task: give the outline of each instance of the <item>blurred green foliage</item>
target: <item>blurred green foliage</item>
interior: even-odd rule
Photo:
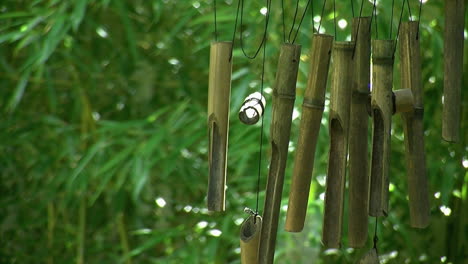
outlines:
[[[206,113],[209,45],[213,38],[213,1],[135,0],[5,0],[0,5],[0,263],[240,263],[238,238],[239,226],[244,216],[243,207],[255,207],[255,190],[259,149],[260,126],[246,127],[237,120],[237,112],[245,96],[260,88],[260,59],[249,60],[242,56],[237,40],[234,56],[228,167],[227,212],[220,214],[208,214],[205,204],[207,177],[207,142]],[[443,1],[430,1],[423,5],[421,29],[427,160],[430,183],[432,220],[429,228],[421,230],[410,229],[405,175],[403,133],[400,117],[395,117],[392,141],[391,196],[391,212],[378,228],[381,263],[466,263],[468,248],[468,172],[467,123],[463,122],[462,142],[448,145],[440,139],[443,75]],[[339,251],[324,251],[320,245],[324,187],[328,149],[327,112],[325,112],[318,145],[306,226],[302,233],[292,234],[283,231],[285,209],[282,209],[276,249],[276,263],[353,263],[368,249],[354,250],[345,247]],[[282,41],[281,2],[273,1],[267,48],[265,84],[268,92],[273,84],[279,47]],[[264,19],[259,10],[266,5],[263,1],[246,1],[243,30],[247,50],[250,54],[260,42]],[[304,46],[297,88],[296,112],[299,116],[309,63],[308,54],[312,33],[312,16],[307,13],[296,41]],[[394,13],[390,1],[378,1],[377,31],[373,30],[374,37],[388,38],[392,13],[394,39],[402,1],[396,0]],[[218,38],[225,41],[232,38],[237,0],[217,1]],[[348,25],[336,32],[338,40],[350,39],[351,3],[357,16],[360,1],[337,0],[336,5],[337,21],[343,19]],[[299,118],[295,118],[291,133],[291,145],[283,201],[286,207],[298,128]],[[321,28],[332,35],[334,30],[332,1],[327,2]],[[269,160],[269,142],[265,139],[261,183],[264,190]],[[263,133],[268,140],[272,93],[266,93],[267,107]],[[291,27],[295,1],[287,0],[285,4],[286,27]],[[314,17],[320,17],[322,1],[314,1]],[[365,0],[363,15],[371,15],[372,4]],[[414,20],[418,13],[418,1],[410,1]],[[395,89],[399,87],[398,60],[395,65]],[[465,49],[464,85],[467,85],[467,53]],[[369,235],[373,234],[374,221],[370,218]],[[464,122],[467,116],[467,103],[464,99]],[[300,1],[300,15],[307,1]],[[406,10],[402,20],[409,19]]]

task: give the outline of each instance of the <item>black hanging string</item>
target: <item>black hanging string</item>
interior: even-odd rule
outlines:
[[[410,0],[406,1],[408,9],[409,15],[409,20],[412,21],[412,15],[409,1]]]
[[[283,34],[283,42],[286,43],[286,35],[285,30],[286,32],[285,25],[285,13],[284,4],[284,0],[281,0],[282,17]]]
[[[231,62],[233,54],[233,50],[235,42],[235,37],[237,29],[238,18],[240,9],[240,1],[242,0],[238,0],[238,6],[237,6],[235,22],[234,27],[232,39],[231,51],[229,59],[229,62]]]
[[[416,38],[418,41],[419,37],[420,25],[422,10],[422,4],[423,4],[422,0],[420,0],[419,10],[418,19],[418,24]]]
[[[315,28],[314,13],[314,8],[313,1],[311,1],[311,20],[312,28],[314,33],[316,32]]]
[[[358,40],[358,38],[357,38],[360,26],[361,19],[362,15],[364,0],[362,0],[361,3],[359,15],[357,29],[355,34],[353,52],[352,59],[354,59],[354,55],[355,53],[356,47]]]
[[[256,51],[255,50],[254,55],[248,55],[244,47],[242,29],[243,31],[243,22],[244,4],[244,0],[239,0],[241,4],[240,11],[240,26],[241,30],[240,35],[240,43],[241,49],[245,57],[249,59],[255,59],[260,51],[266,40],[266,37],[269,20],[271,4],[271,0],[266,0],[267,6],[267,11],[265,21],[264,31],[263,35],[262,40]]]
[[[369,25],[369,32],[370,32],[372,28],[372,24],[374,17],[374,12],[375,0],[374,1],[371,14],[371,19]]]
[[[292,42],[290,41],[291,35],[292,33],[295,25],[299,7],[299,0],[296,1],[296,6],[294,15],[293,19],[293,23],[290,29],[288,36],[288,42]]]
[[[337,30],[336,15],[336,0],[333,0],[333,7],[334,23],[334,29],[335,41],[337,41]]]
[[[402,8],[401,9],[399,21],[398,25],[397,30],[395,41],[394,51],[393,52],[393,57],[396,51],[397,43],[399,36],[400,27],[402,22],[402,17],[405,5],[405,1],[407,0],[403,0],[402,4]]]
[[[300,28],[307,13],[307,10],[309,6],[312,2],[311,0],[308,0],[306,6],[299,22],[298,27],[295,34],[294,33],[294,37],[291,42],[291,37],[293,33],[296,23],[297,16],[299,7],[299,1],[296,2],[295,15],[294,13],[293,22],[288,34],[288,38],[286,40],[286,34],[285,17],[284,0],[281,0],[282,15],[283,33],[283,42],[286,43],[290,43],[294,44],[300,30]],[[313,18],[313,10],[312,12],[312,20]]]
[[[375,20],[375,27],[376,35],[376,39],[379,39],[378,34],[378,30],[377,15],[377,11],[376,0],[374,0],[373,9],[373,16],[375,17],[374,22]]]
[[[257,178],[256,203],[255,218],[253,218],[256,219],[257,214],[258,216],[259,206],[259,202],[260,182],[261,169],[262,153],[263,139],[264,121],[263,114],[261,117],[260,142],[259,153],[258,174]],[[265,41],[263,48],[262,68],[261,79],[261,98],[263,98],[264,82],[265,63],[266,53],[266,44],[267,42]],[[255,219],[254,221],[255,224]]]
[[[325,7],[325,5],[327,0],[324,0],[322,9],[320,19],[319,26],[317,32],[320,33],[320,28],[322,23]]]
[[[309,0],[308,1],[304,10],[303,14],[299,23],[298,28],[293,39],[292,44],[294,44],[296,40],[298,34],[300,30],[300,28],[307,12],[307,10],[309,6],[312,2],[313,1]]]
[[[394,4],[394,0],[392,0],[392,5],[391,14],[390,29],[390,35],[389,39],[392,39],[392,34],[393,24]]]

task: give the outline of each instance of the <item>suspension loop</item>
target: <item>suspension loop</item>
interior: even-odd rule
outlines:
[[[244,101],[240,109],[239,114],[239,118],[244,124],[251,125],[256,124],[260,119],[264,112],[266,104],[266,101],[260,92],[256,92],[249,95]]]

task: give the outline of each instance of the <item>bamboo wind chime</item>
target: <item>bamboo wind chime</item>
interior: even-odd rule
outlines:
[[[353,77],[352,56],[353,54],[354,42],[335,42],[333,46],[332,59],[334,64],[332,76],[329,125],[330,137],[330,147],[328,165],[328,170],[326,184],[322,242],[326,248],[339,248],[340,246],[342,221],[343,217],[345,180],[349,123],[349,117]]]
[[[302,107],[302,114],[284,230],[291,232],[300,232],[304,227],[317,143],[325,102],[326,87],[330,65],[331,69],[329,124],[329,151],[325,195],[322,237],[324,248],[340,248],[344,215],[346,171],[349,166],[349,188],[348,233],[349,246],[353,248],[365,247],[367,241],[369,216],[376,217],[376,231],[378,217],[387,216],[389,211],[389,186],[390,180],[392,115],[400,113],[403,121],[410,219],[410,226],[423,229],[429,225],[430,208],[425,158],[423,116],[424,111],[418,21],[399,22],[396,40],[391,40],[371,39],[372,17],[353,17],[351,41],[337,42],[332,35],[314,34],[310,54],[311,62]],[[258,186],[257,186],[257,210],[245,209],[249,216],[241,223],[240,232],[241,264],[273,264],[287,159],[301,49],[294,41],[281,45],[273,89],[272,114],[270,129],[271,156],[266,187],[263,214],[258,213]],[[211,47],[208,105],[209,159],[208,210],[213,211],[225,211],[226,169],[233,42],[214,42]],[[253,58],[246,55],[240,43],[246,57],[253,59],[263,46],[262,84],[261,91],[250,94],[244,101],[239,111],[239,120],[246,125],[256,124],[264,115],[266,103],[263,92],[266,35],[269,15],[267,14],[264,38]],[[400,46],[401,89],[392,91],[394,59],[397,39]],[[374,246],[359,263],[378,263],[377,238],[374,234]],[[369,115],[372,121],[372,137],[369,159],[368,142]],[[261,156],[262,135],[259,143]],[[259,170],[260,177],[261,160],[260,155]]]
[[[370,73],[371,33],[369,29],[371,25],[371,17],[359,17],[353,19],[352,30],[352,39],[355,43],[353,58],[354,64],[354,83],[351,98],[350,114],[349,141],[349,201],[348,224],[348,232],[349,246],[353,248],[359,248],[364,246],[367,240],[368,232],[369,177],[368,168],[368,118],[368,108],[367,104],[370,91]]]
[[[299,232],[303,229],[306,215],[311,180],[314,162],[314,156],[323,112],[324,108],[325,96],[331,51],[334,36],[322,34],[314,34],[312,42],[311,57],[311,65],[308,77],[307,87],[304,94],[298,144],[297,145],[293,174],[285,226],[285,230],[291,232]]]
[[[300,56],[301,46],[293,44],[283,44],[281,47],[275,83],[273,91],[272,114],[272,118],[270,130],[270,138],[272,151],[271,160],[267,182],[263,219],[259,252],[259,263],[273,263],[280,208],[288,150],[292,116],[295,97],[296,83]]]
[[[229,107],[231,83],[232,60],[231,62],[232,42],[215,42],[211,44],[210,57],[209,87],[208,98],[208,112],[209,146],[209,177],[207,201],[208,210],[213,211],[225,211],[225,194],[226,176],[227,156],[229,117]]]

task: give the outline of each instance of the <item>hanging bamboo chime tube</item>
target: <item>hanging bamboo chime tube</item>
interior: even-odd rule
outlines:
[[[211,44],[210,55],[209,87],[208,98],[208,119],[209,141],[209,176],[207,200],[207,206],[209,211],[225,211],[225,194],[226,176],[227,154],[228,138],[229,116],[229,108],[231,81],[232,62],[230,58],[232,47],[232,42],[215,42]]]
[[[259,253],[259,263],[273,263],[278,224],[281,201],[288,150],[293,109],[295,97],[295,93],[301,47],[300,45],[290,44],[283,44],[281,47],[275,83],[273,91],[272,114],[272,118],[270,132],[272,152],[265,197],[265,201]]]
[[[401,23],[400,37],[400,58],[401,80],[401,88],[410,88],[414,102],[414,109],[408,112],[402,113],[404,123],[405,145],[407,170],[410,214],[411,227],[424,228],[429,225],[430,213],[428,183],[426,172],[426,167],[424,141],[423,110],[423,96],[421,76],[421,69],[420,50],[418,32],[419,23],[415,21]]]
[[[393,97],[392,90],[394,51],[395,42],[392,40],[372,40],[372,61],[373,65],[372,80],[371,109],[373,121],[373,131],[371,163],[369,214],[375,217],[382,216],[386,216],[388,211],[389,166],[390,162],[391,126],[391,120],[393,112]]]
[[[371,17],[359,17],[353,19],[352,30],[352,39],[356,44],[353,57],[354,65],[354,84],[352,90],[350,113],[349,138],[353,140],[349,140],[349,199],[348,222],[348,230],[349,246],[353,248],[359,248],[364,246],[367,240],[368,228],[369,177],[368,170],[368,107],[368,103],[370,88],[370,46],[371,34],[370,29]]]
[[[304,94],[298,144],[297,145],[294,168],[292,179],[292,183],[290,192],[285,226],[285,230],[291,232],[300,232],[303,228],[306,215],[311,180],[314,162],[315,151],[323,112],[331,51],[333,40],[333,36],[324,34],[314,34],[312,42],[311,57],[311,65],[309,73],[307,86]]]
[[[350,102],[352,90],[353,74],[353,54],[354,42],[335,42],[333,46],[332,56],[333,66],[330,100],[330,123],[329,127],[330,133],[330,146],[328,168],[326,183],[325,202],[323,227],[322,242],[326,248],[339,248],[341,240],[343,212],[345,180],[349,118]]]
[[[262,218],[258,215],[251,214],[241,225],[240,237],[241,259],[241,264],[258,264],[258,257],[260,237],[260,232],[262,224]]]
[[[444,84],[443,107],[442,139],[451,142],[456,142],[459,140],[461,116],[461,92],[463,73],[463,59],[464,37],[465,13],[465,0],[445,0],[445,20],[444,43]]]

